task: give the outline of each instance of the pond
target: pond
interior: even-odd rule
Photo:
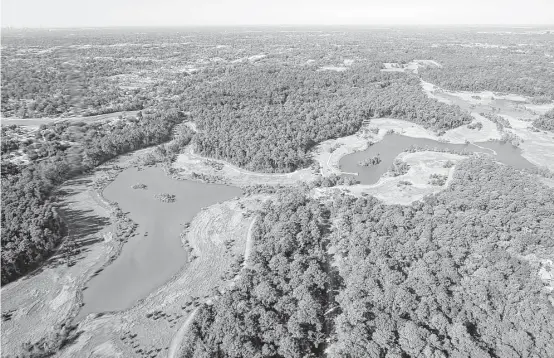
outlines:
[[[485,142],[473,144],[455,144],[439,142],[431,139],[410,137],[397,134],[390,134],[364,151],[357,152],[344,156],[339,162],[340,167],[343,172],[354,173],[358,173],[357,179],[360,183],[369,185],[378,182],[379,178],[388,171],[395,158],[402,152],[413,146],[453,150],[457,151],[478,152],[494,155],[496,160],[505,164],[511,165],[519,169],[534,167],[533,165],[521,156],[521,150],[515,147],[510,144],[497,142]],[[378,164],[369,166],[359,166],[359,162],[378,155],[382,161]]]
[[[122,171],[115,180],[105,188],[104,195],[107,199],[118,203],[123,212],[128,213],[129,218],[138,224],[137,233],[125,244],[119,257],[96,276],[91,279],[84,293],[84,304],[77,318],[81,318],[89,314],[127,309],[163,284],[180,270],[187,263],[187,256],[180,239],[179,235],[183,229],[182,224],[189,222],[203,208],[241,195],[241,190],[236,187],[203,183],[185,180],[181,181],[171,179],[159,168],[147,168],[140,171],[133,167]],[[154,196],[164,193],[175,195],[175,202],[162,202]],[[132,186],[139,183],[147,186],[143,189],[133,189]]]

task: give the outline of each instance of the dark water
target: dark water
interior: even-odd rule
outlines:
[[[388,171],[395,158],[402,152],[412,146],[427,147],[431,150],[436,149],[446,149],[458,151],[466,151],[471,153],[478,152],[492,154],[495,150],[497,160],[520,169],[533,167],[533,165],[521,156],[521,150],[509,144],[494,142],[487,142],[472,144],[460,144],[442,143],[434,140],[422,138],[415,138],[396,134],[386,135],[383,140],[374,144],[364,151],[356,152],[345,156],[340,160],[339,164],[342,171],[350,173],[358,173],[357,179],[362,184],[373,184],[377,182],[382,175]],[[358,165],[359,162],[367,158],[371,158],[377,155],[381,158],[381,163],[371,166],[366,167]],[[485,148],[479,148],[478,145]]]
[[[90,281],[84,293],[84,306],[78,316],[83,317],[90,313],[112,311],[127,309],[163,284],[181,269],[188,261],[179,236],[183,223],[190,222],[200,209],[241,195],[241,190],[235,187],[202,183],[190,181],[179,181],[171,179],[160,168],[149,168],[139,171],[135,168],[129,168],[121,173],[104,191],[104,195],[108,200],[117,202],[122,210],[128,214],[131,219],[139,225],[137,229],[138,235],[131,237],[124,246],[120,256],[109,266]],[[172,203],[162,203],[153,196],[160,193],[167,193],[176,195],[176,201]],[[132,189],[131,186],[137,183],[147,184],[147,189]]]

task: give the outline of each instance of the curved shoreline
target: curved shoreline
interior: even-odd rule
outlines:
[[[132,153],[127,153],[119,157],[109,161],[96,168],[92,175],[96,174],[97,170],[103,170],[105,166],[113,166],[117,164],[116,173],[114,177],[103,181],[99,187],[94,187],[94,182],[88,192],[89,197],[100,207],[106,211],[110,220],[108,228],[112,228],[117,222],[117,218],[114,214],[114,205],[111,201],[104,197],[104,190],[119,174],[128,167],[133,165],[133,163],[124,162],[124,167],[120,165],[121,160],[127,159],[130,161],[134,160],[134,153],[144,151],[140,150]],[[71,322],[75,324],[84,303],[84,296],[83,291],[86,286],[94,276],[92,272],[94,267],[91,267],[82,281],[77,284],[76,300],[67,319]],[[124,238],[113,238],[107,242],[104,238],[103,244],[107,247],[109,257],[93,272],[102,271],[117,259],[121,253],[128,236]],[[135,230],[133,229],[128,235],[132,234]],[[106,232],[113,235],[113,231]]]
[[[312,149],[311,154],[320,165],[320,173],[324,176],[335,174],[343,174],[338,163],[346,155],[367,149],[369,140],[376,142],[383,140],[387,132],[391,129],[400,134],[414,138],[445,139],[452,143],[461,144],[468,133],[475,135],[471,143],[479,147],[475,142],[499,139],[500,133],[492,122],[483,117],[473,114],[475,118],[485,124],[483,131],[471,131],[464,126],[449,130],[441,137],[417,124],[397,119],[383,118],[373,119],[368,126],[379,128],[378,133],[371,134],[364,125],[356,134],[322,142]],[[108,257],[102,256],[103,262],[97,261],[79,275],[83,278],[76,282],[76,293],[68,313],[63,319],[86,324],[102,316],[112,317],[116,320],[123,320],[126,315],[132,316],[148,308],[148,299],[163,293],[178,282],[187,272],[188,266],[185,262],[180,270],[161,285],[126,309],[97,314],[91,318],[85,317],[78,321],[76,319],[83,304],[83,290],[92,278],[95,270],[103,270],[120,256],[125,241],[112,239],[101,243],[103,250],[107,250]],[[289,173],[261,173],[246,171],[223,160],[207,158],[194,153],[193,149],[189,145],[188,152],[180,155],[189,155],[191,159],[201,163],[194,164],[209,171],[213,169],[204,161],[213,161],[224,165],[226,169],[248,179],[256,178],[254,183],[266,184],[275,185],[281,183],[290,184],[309,181],[317,177],[308,167]],[[108,179],[99,187],[89,186],[86,194],[109,215],[110,223],[104,230],[113,227],[115,218],[113,211],[113,204],[103,196],[104,189],[112,182]],[[124,159],[126,166],[115,169],[118,173],[137,163],[132,162],[145,151],[151,147],[122,155],[96,168],[92,176],[99,175],[100,169],[106,166],[113,166]],[[327,188],[331,190],[345,188],[360,195],[364,194],[377,195],[367,190],[369,188],[383,190],[384,185],[396,182],[387,178],[381,178],[378,183],[365,187],[361,185],[356,186]],[[520,148],[526,159],[539,167],[544,158],[538,160],[524,148]],[[224,172],[219,174],[226,181],[223,185],[242,186],[235,183],[236,175],[229,178]],[[68,220],[62,219],[68,230],[59,247],[71,236]],[[165,172],[176,181],[185,179],[178,173]],[[445,188],[450,181],[454,170],[449,170]],[[510,130],[517,134],[522,128],[517,127]],[[249,228],[249,234],[256,221],[255,217]],[[204,208],[195,215],[194,220],[201,214]],[[331,150],[338,143],[342,144],[337,149]],[[28,277],[26,275],[13,283]],[[177,163],[170,167],[175,168]],[[185,178],[189,180],[202,180]],[[184,165],[190,164],[185,161]],[[415,190],[419,187],[414,185]]]

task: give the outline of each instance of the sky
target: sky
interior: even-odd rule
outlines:
[[[554,0],[358,0],[178,0],[1,0],[1,27],[103,27],[126,26],[184,26],[213,25],[406,25],[470,25],[483,24],[498,25],[509,24],[550,25],[554,24]]]

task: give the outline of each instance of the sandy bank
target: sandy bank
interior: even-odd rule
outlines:
[[[376,184],[368,185],[339,186],[328,188],[318,188],[314,189],[316,197],[329,195],[338,190],[339,191],[358,196],[364,194],[371,195],[381,200],[387,204],[393,204],[408,205],[417,200],[421,200],[426,195],[437,193],[446,188],[451,179],[455,166],[446,169],[444,165],[447,161],[458,162],[466,157],[448,153],[435,152],[429,151],[423,151],[412,153],[401,153],[397,158],[409,164],[410,168],[406,174],[395,177],[382,177]],[[436,186],[428,183],[429,177],[432,173],[449,176],[444,186]],[[404,185],[399,182],[407,181],[413,185]]]
[[[99,317],[91,315],[80,324],[79,329],[85,331],[75,344],[69,347],[58,356],[63,357],[85,356],[90,352],[96,352],[109,345],[111,354],[124,356],[139,356],[147,352],[158,352],[163,356],[167,355],[172,342],[197,305],[213,295],[213,289],[226,283],[221,277],[228,270],[237,255],[244,255],[248,233],[253,217],[250,213],[259,208],[267,196],[257,195],[229,201],[211,206],[203,210],[192,220],[184,238],[193,249],[192,253],[196,258],[164,285],[131,308],[125,311],[105,314]]]

